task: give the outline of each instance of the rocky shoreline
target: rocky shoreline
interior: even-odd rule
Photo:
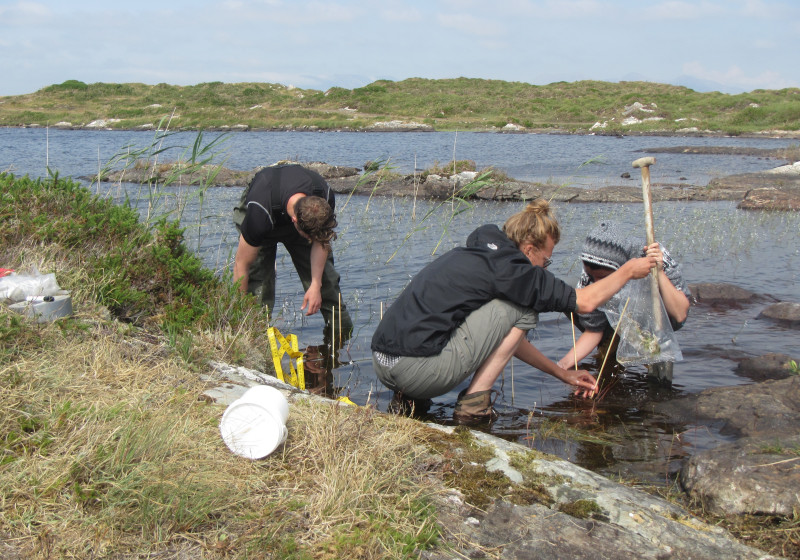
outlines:
[[[628,136],[682,137],[731,137],[730,133],[717,130],[702,129],[691,127],[676,131],[666,130],[606,130],[597,123],[591,127],[571,129],[553,128],[530,128],[508,122],[504,127],[491,126],[484,128],[456,129],[460,131],[500,134],[587,135],[623,137]],[[338,127],[324,128],[314,125],[293,125],[289,124],[267,127],[260,127],[243,124],[212,126],[197,128],[185,128],[180,131],[225,132],[245,133],[250,132],[308,132],[312,133],[329,132],[345,133],[384,132],[441,132],[449,129],[409,120],[379,121],[363,127]],[[65,130],[162,131],[154,122],[136,126],[119,126],[121,119],[107,118],[98,118],[87,123],[77,124],[66,121],[60,121],[48,126],[51,128]],[[737,134],[737,138],[771,138],[800,139],[800,131],[775,129],[756,132],[748,132]],[[6,126],[3,128],[49,128],[39,124],[26,124],[15,126]]]
[[[493,549],[499,558],[561,558],[564,553],[575,558],[720,558],[775,558],[743,545],[726,533],[693,517],[687,510],[611,481],[564,461],[544,457],[537,462],[537,472],[561,476],[560,482],[549,481],[548,493],[555,497],[554,504],[515,504],[503,499],[493,499],[487,508],[479,509],[469,504],[462,495],[445,488],[439,506],[441,521],[467,558]],[[768,354],[740,362],[737,374],[755,382],[747,385],[712,389],[647,406],[674,425],[714,426],[733,441],[691,456],[673,474],[686,498],[713,516],[744,515],[792,519],[800,509],[796,488],[800,487],[800,375],[789,366],[791,360],[800,361],[800,356]],[[736,200],[740,209],[800,211],[800,164],[790,164],[764,172],[715,179],[705,186],[653,184],[653,200],[693,201]],[[322,173],[337,193],[446,199],[476,178],[474,172],[450,175],[367,177],[357,168],[314,162],[303,164]],[[515,181],[493,182],[472,194],[472,199],[521,201],[540,196],[567,203],[594,202],[642,202],[641,187],[617,185],[594,190]],[[791,337],[800,326],[800,302],[779,302],[727,284],[703,284],[690,286],[699,307],[754,305],[761,308],[758,318],[770,321]],[[509,477],[508,485],[526,483],[523,476],[508,467],[507,455],[526,448],[476,432],[474,436],[493,449],[494,457],[487,465]],[[245,186],[256,171],[223,170],[217,175],[215,186]],[[103,179],[108,181],[145,182],[155,177],[146,170],[128,170]],[[560,507],[580,502],[594,504],[595,509],[583,517],[565,514]],[[233,382],[234,392],[242,389],[235,375],[228,371],[221,379]],[[208,396],[224,405],[225,390]],[[429,554],[425,557],[437,560],[452,556]]]
[[[800,557],[799,548],[784,552],[785,556],[767,554],[738,540],[716,524],[723,518],[733,525],[744,516],[758,517],[771,524],[777,518],[792,520],[800,507],[797,491],[800,479],[800,376],[789,367],[789,356],[771,354],[741,361],[736,373],[757,382],[749,385],[715,388],[667,401],[651,403],[652,411],[677,425],[722,425],[721,431],[736,440],[690,456],[673,474],[685,497],[669,501],[549,455],[533,452],[528,447],[471,429],[472,446],[488,450],[474,466],[487,476],[487,487],[505,487],[501,496],[481,495],[486,504],[479,507],[463,488],[444,485],[435,472],[452,461],[446,458],[470,452],[455,446],[431,460],[429,471],[439,489],[432,495],[448,549],[423,552],[420,557],[430,560],[449,560],[455,557],[516,559],[600,558],[701,559],[734,558],[759,560]],[[781,302],[726,284],[700,284],[690,286],[698,306],[764,305],[759,317],[789,331],[800,328],[800,303]],[[201,398],[226,406],[253,384],[264,383],[279,387],[290,400],[326,398],[295,389],[262,372],[214,362],[208,380],[218,382]],[[453,434],[455,428],[428,424],[431,429]],[[691,511],[703,511],[701,518]],[[531,499],[519,499],[527,493]],[[680,501],[695,507],[681,506]]]
[[[564,203],[631,203],[642,202],[642,187],[621,184],[592,189],[569,186],[520,181],[512,179],[490,180],[480,189],[473,189],[471,183],[479,176],[479,172],[463,172],[452,175],[424,174],[414,175],[382,174],[378,172],[366,175],[360,168],[339,166],[321,162],[299,162],[324,176],[335,192],[342,194],[359,194],[376,196],[414,197],[422,199],[446,199],[466,190],[470,199],[496,201],[521,201],[541,197]],[[796,211],[800,209],[800,162],[795,162],[763,172],[733,175],[712,180],[706,185],[671,184],[654,182],[652,186],[653,201],[736,201],[740,209]],[[170,172],[162,163],[157,169],[137,168],[111,172],[102,177],[102,181],[142,183],[163,181]],[[679,147],[647,151],[651,153],[674,151],[697,153],[731,153],[780,158],[776,152],[750,148]],[[245,187],[258,169],[244,171],[221,168],[216,175],[212,186]],[[183,178],[200,185],[207,170],[200,170]],[[84,177],[95,181],[97,177]]]

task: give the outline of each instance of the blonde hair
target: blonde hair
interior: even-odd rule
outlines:
[[[548,237],[552,238],[554,243],[558,243],[560,239],[560,227],[553,213],[548,201],[542,198],[537,198],[530,202],[523,211],[517,213],[508,218],[503,227],[504,232],[518,247],[523,243],[530,243],[537,248],[543,248]]]

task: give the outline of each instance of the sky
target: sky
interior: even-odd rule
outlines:
[[[66,81],[192,85],[207,82],[267,82],[323,91],[335,86],[353,89],[383,79],[398,81],[414,77],[434,79],[469,77],[543,85],[560,81],[597,80],[613,82],[639,80],[687,86],[697,91],[719,91],[732,94],[761,89],[800,87],[800,4],[797,0],[301,0],[137,0],[129,3],[112,0],[0,1],[0,96],[25,94]]]

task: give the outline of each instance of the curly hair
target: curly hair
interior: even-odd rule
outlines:
[[[552,238],[554,243],[558,243],[560,239],[560,227],[555,217],[548,201],[542,198],[537,198],[530,202],[523,211],[517,213],[508,218],[503,227],[504,233],[519,247],[523,242],[531,243],[535,248],[543,249],[548,236]]]
[[[335,214],[329,204],[323,198],[315,196],[305,196],[297,200],[294,209],[297,220],[297,227],[315,242],[319,243],[326,248],[330,248],[330,242],[336,239],[337,235],[334,229],[338,224]]]

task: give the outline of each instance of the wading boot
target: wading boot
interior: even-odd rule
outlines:
[[[387,408],[387,412],[400,415],[417,417],[426,414],[432,404],[432,399],[415,399],[410,397],[404,396],[402,392],[395,391],[391,400]]]
[[[456,403],[453,415],[453,419],[460,423],[474,423],[481,420],[491,420],[496,419],[497,415],[492,406],[496,397],[493,400],[493,394],[496,395],[496,391],[492,390],[481,391],[465,395],[466,389],[459,393]]]

